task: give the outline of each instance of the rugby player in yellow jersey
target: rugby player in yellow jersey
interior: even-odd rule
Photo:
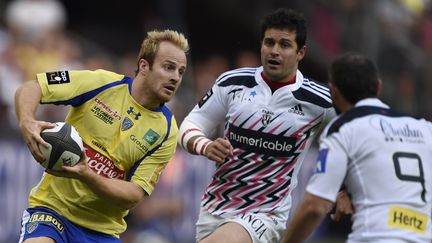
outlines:
[[[132,79],[123,75],[104,70],[88,71],[63,71],[38,74],[37,81],[26,82],[16,93],[16,111],[22,135],[32,154],[39,163],[44,160],[43,156],[38,148],[38,144],[48,145],[39,135],[43,129],[54,127],[53,123],[37,120],[34,115],[39,103],[71,105],[66,121],[75,127],[83,139],[86,155],[75,167],[63,167],[62,171],[46,171],[41,180],[32,190],[29,197],[29,207],[23,214],[20,242],[32,243],[39,242],[120,242],[119,235],[127,229],[124,218],[132,207],[151,194],[162,171],[175,152],[178,130],[176,122],[172,114],[164,104],[172,98],[180,85],[187,63],[188,42],[184,35],[175,31],[166,30],[149,32],[143,42],[138,56],[136,76]]]

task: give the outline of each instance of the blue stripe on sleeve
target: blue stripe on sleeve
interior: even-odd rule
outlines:
[[[78,106],[81,105],[87,101],[91,99],[101,92],[112,87],[114,87],[118,85],[127,84],[129,89],[129,92],[131,92],[132,81],[134,81],[129,77],[125,77],[124,79],[114,82],[107,84],[103,86],[80,95],[68,100],[62,101],[52,102],[42,103],[45,104],[66,105]]]

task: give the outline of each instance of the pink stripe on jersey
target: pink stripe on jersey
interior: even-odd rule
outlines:
[[[267,194],[280,186],[280,184],[284,183],[285,179],[286,178],[282,178],[287,175],[289,171],[291,171],[295,165],[297,161],[294,161],[288,166],[267,179],[267,181],[274,180],[279,181],[275,184],[270,184],[269,182],[267,187],[266,184],[260,183],[260,185],[252,185],[246,186],[240,190],[235,192],[236,193],[230,195],[232,200],[230,203],[220,209],[223,210],[229,208],[235,207],[240,204],[243,204],[245,201],[242,197],[245,192],[252,191],[260,186],[265,186],[266,190],[259,192],[259,194],[255,194],[252,196],[254,203],[250,205],[256,206],[264,203],[268,199]],[[272,167],[266,170],[265,170],[254,177],[248,181],[257,181],[274,173],[275,169],[276,168]],[[277,165],[280,167],[286,165],[287,160],[280,160]],[[280,194],[284,195],[291,188],[287,187],[277,194]],[[282,196],[278,196],[278,199],[272,203],[274,204],[278,203],[282,198]],[[252,206],[250,206],[243,210],[247,210]]]
[[[211,184],[208,186],[208,190],[210,188],[216,189],[211,194],[215,196],[216,196],[217,200],[215,200],[207,207],[210,208],[214,206],[214,204],[215,204],[219,202],[223,199],[220,192],[226,190],[226,184],[220,184],[218,187],[219,181],[215,180],[212,180]],[[217,170],[215,173],[214,177],[217,178],[222,176],[227,173],[232,172],[236,172],[231,169],[237,165],[234,163],[227,163],[230,161],[228,161],[224,163]],[[230,159],[232,162],[232,160],[236,160],[237,162],[237,155],[244,153],[244,151],[240,149],[236,149],[233,151],[233,155]],[[247,167],[242,167],[242,169],[247,169],[251,167],[255,167],[254,163],[250,163]],[[208,193],[204,194],[204,198],[208,198],[209,197]],[[254,155],[254,157],[258,157],[261,155]]]
[[[253,129],[261,120],[262,119],[257,119],[257,121],[253,123],[250,127],[247,128],[249,129]]]
[[[286,180],[286,178],[282,178],[280,176],[277,180],[277,182],[268,187],[264,191],[260,192],[257,196],[254,196],[255,202],[242,210],[241,212],[245,212],[258,206],[265,203],[268,201],[270,194],[271,196],[270,192],[274,191],[280,187]],[[270,197],[275,197],[278,199],[274,201],[273,200],[272,205],[267,205],[268,208],[272,208],[287,194],[290,189],[289,185],[288,187],[285,188],[281,190],[276,194]],[[290,166],[279,172],[280,175],[284,175],[288,174],[289,171],[291,171],[297,162],[297,160],[293,162],[292,162]]]
[[[268,212],[281,210],[285,207],[289,207],[289,201],[284,201],[292,189],[293,177],[303,158],[301,154],[314,136],[313,131],[321,124],[322,114],[302,122],[302,126],[291,134],[291,130],[293,121],[284,120],[274,124],[266,129],[267,136],[274,135],[295,138],[292,149],[286,156],[280,157],[271,156],[271,153],[265,153],[261,154],[259,149],[255,150],[251,145],[250,150],[246,150],[238,148],[234,148],[234,154],[226,161],[217,168],[212,181],[208,187],[202,199],[202,205],[212,213],[223,215],[234,215],[247,212],[252,210],[255,211]],[[250,120],[251,116],[246,116],[242,124],[238,124],[244,132],[242,139],[259,139],[259,135],[255,136],[255,132],[263,132],[264,127],[260,127],[261,118],[256,117]],[[238,115],[233,119],[236,123],[240,123]],[[282,126],[286,133],[282,134],[278,134]],[[230,129],[225,129],[226,137]],[[252,134],[250,138],[247,130]]]
[[[282,121],[281,123],[277,125],[268,132],[268,133],[273,134],[275,130],[276,131],[283,123]]]
[[[241,112],[238,116],[233,119],[232,123],[234,124],[238,118],[243,114]]]
[[[322,117],[322,115],[319,116],[315,118],[307,124],[298,130],[291,134],[293,135],[290,136],[293,136],[297,138],[298,139],[300,139],[299,133],[301,132],[310,126],[316,121]]]

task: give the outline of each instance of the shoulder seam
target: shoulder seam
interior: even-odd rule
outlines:
[[[222,74],[217,78],[216,83],[219,83],[224,81],[229,78],[233,77],[242,76],[254,76],[256,71],[256,68],[239,68],[241,69],[237,69],[229,71],[228,71]]]

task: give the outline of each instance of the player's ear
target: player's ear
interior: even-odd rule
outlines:
[[[328,83],[328,84],[330,91],[330,92],[332,99],[336,99],[334,98],[338,96],[338,90],[336,85],[335,85],[331,82]]]
[[[140,73],[144,74],[150,69],[149,62],[146,60],[142,58],[141,58],[138,63],[139,71]]]
[[[377,98],[380,94],[382,89],[382,80],[380,79],[378,79],[377,90]]]
[[[300,62],[304,57],[306,53],[306,46],[303,46],[302,49],[301,47],[297,53],[297,62]]]

